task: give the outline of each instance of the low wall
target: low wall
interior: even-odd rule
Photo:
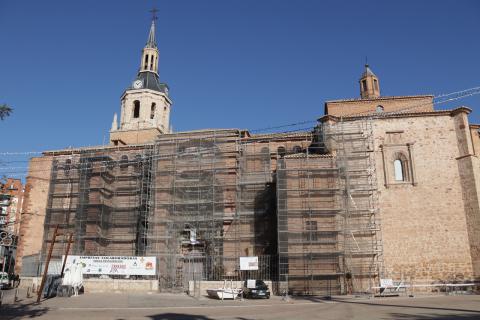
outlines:
[[[224,281],[189,281],[189,287],[188,294],[192,296],[203,296],[207,295],[207,289],[211,289],[222,288],[224,287]],[[244,281],[226,281],[226,287],[229,288],[231,287],[236,288],[242,288]],[[273,295],[272,286],[272,281],[264,281],[268,287],[271,295]]]
[[[118,279],[84,279],[83,281],[85,293],[104,292],[158,292],[158,280],[140,280]],[[20,287],[23,288],[32,287],[34,284],[36,288],[39,288],[41,281],[41,277],[21,277]]]
[[[41,281],[41,277],[26,277],[22,276],[21,278],[20,276],[20,283],[19,287],[21,288],[25,288],[25,289],[29,287],[31,288],[34,284],[37,289],[40,285]]]

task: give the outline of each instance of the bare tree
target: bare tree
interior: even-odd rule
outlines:
[[[3,120],[7,117],[13,112],[13,108],[7,105],[8,104],[3,104],[1,105],[0,106],[0,120]]]

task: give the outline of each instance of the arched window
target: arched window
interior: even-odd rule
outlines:
[[[154,119],[155,115],[156,105],[156,103],[152,103],[151,108],[150,119]]]
[[[294,146],[293,149],[293,153],[300,153],[302,152],[302,148],[301,147],[297,145],[298,146]]]
[[[286,152],[286,151],[285,147],[281,146],[279,148],[278,146],[277,152],[280,157],[281,157],[285,156]]]
[[[128,169],[128,156],[126,155],[122,155],[120,161],[120,170],[122,173],[126,173]]]
[[[140,114],[140,102],[139,100],[135,100],[134,102],[133,117],[134,118],[139,118]]]
[[[397,182],[406,181],[410,181],[409,164],[408,160],[404,154],[399,152],[394,157],[393,165],[394,171],[394,180]]]
[[[148,69],[148,65],[149,55],[147,55],[145,56],[144,69]]]
[[[376,108],[376,112],[379,113],[384,112],[384,107],[380,105],[379,104]]]
[[[405,176],[404,173],[404,168],[403,164],[401,160],[398,159],[394,161],[394,167],[395,181],[404,181]]]

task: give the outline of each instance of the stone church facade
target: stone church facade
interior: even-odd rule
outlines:
[[[143,51],[138,76],[122,96],[120,122],[115,114],[110,133],[110,146],[50,151],[31,159],[21,222],[17,270],[24,272],[26,263],[36,256],[39,262],[44,261],[56,226],[65,234],[73,233],[73,254],[90,255],[141,255],[157,257],[159,290],[185,289],[193,278],[204,280],[243,279],[254,277],[272,280],[277,291],[298,294],[326,294],[371,291],[382,278],[427,285],[443,282],[474,281],[480,279],[480,164],[478,158],[480,147],[479,126],[468,123],[469,107],[435,111],[432,95],[385,97],[380,95],[380,81],[367,65],[360,79],[360,99],[326,101],[323,115],[311,132],[252,134],[245,130],[231,129],[172,132],[169,120],[172,103],[167,85],[159,81],[159,56],[155,38],[155,26],[153,22]],[[238,259],[245,256],[259,256],[259,270],[252,274],[239,269]],[[59,239],[54,245],[53,258],[59,260],[65,249],[65,240]],[[192,276],[192,267],[201,274]]]

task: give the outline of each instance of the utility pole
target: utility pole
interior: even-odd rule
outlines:
[[[46,262],[43,275],[42,278],[41,284],[37,294],[37,303],[39,303],[41,298],[42,293],[44,288],[46,278],[48,271],[49,264],[52,254],[58,231],[59,225],[57,224],[55,228],[54,232],[50,246],[49,251]]]

